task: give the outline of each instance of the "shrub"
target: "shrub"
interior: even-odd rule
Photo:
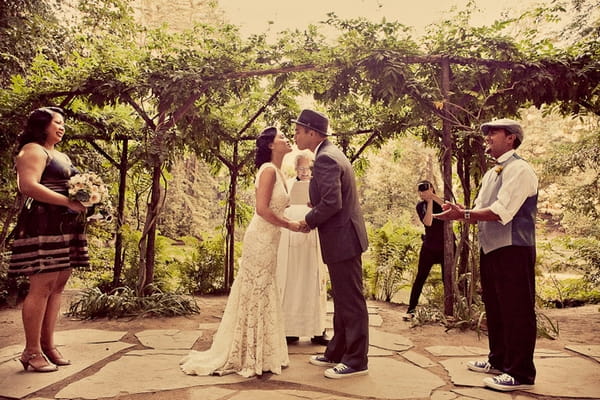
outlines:
[[[194,299],[176,294],[164,293],[155,289],[151,295],[142,297],[137,296],[135,290],[127,287],[122,287],[105,294],[98,288],[85,289],[70,305],[66,315],[83,319],[93,319],[106,317],[111,318],[152,316],[179,316],[199,313],[200,309]]]
[[[138,244],[141,237],[141,232],[132,229],[127,225],[122,226],[123,238],[124,261],[120,284],[129,288],[136,288],[138,284],[140,256]],[[153,286],[164,292],[172,291],[175,288],[170,283],[170,279],[172,275],[168,267],[170,259],[164,254],[166,248],[171,240],[157,234],[155,245],[155,256],[154,277]]]
[[[575,251],[576,256],[585,261],[585,266],[581,269],[584,274],[584,279],[596,288],[600,287],[600,240],[590,237],[582,238],[573,241],[572,247]]]
[[[409,224],[402,223],[398,224],[389,222],[375,231],[370,235],[372,263],[373,265],[368,277],[370,281],[371,292],[377,300],[390,301],[402,286],[404,272],[411,268],[415,269],[418,256],[418,251],[420,244],[419,233],[418,229]]]
[[[198,242],[191,260],[180,264],[180,284],[183,291],[187,293],[198,294],[211,294],[220,293],[224,288],[224,277],[225,259],[224,238],[220,234],[209,239]]]
[[[26,277],[8,278],[7,271],[8,273],[8,258],[1,255],[0,260],[0,305],[8,305],[13,306],[19,303],[27,294],[29,287],[29,282]]]
[[[596,304],[600,303],[600,291],[596,285],[583,278],[572,278],[559,280],[552,276],[540,281],[538,295],[542,303],[546,306],[560,308],[579,306],[585,304]]]

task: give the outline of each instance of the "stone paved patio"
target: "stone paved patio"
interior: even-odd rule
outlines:
[[[95,329],[83,329],[60,331],[56,337],[64,354],[86,356],[72,359],[73,365],[60,368],[59,372],[41,374],[24,372],[17,358],[23,348],[19,345],[6,346],[0,349],[0,395],[4,398],[19,398],[36,399],[35,394],[42,389],[60,382],[93,366],[93,372],[62,386],[53,397],[57,399],[116,399],[126,395],[148,393],[149,397],[164,392],[164,396],[147,398],[171,398],[171,390],[186,390],[185,398],[213,400],[278,399],[285,400],[313,399],[318,400],[341,399],[428,399],[443,400],[466,399],[516,399],[520,400],[544,398],[600,399],[600,344],[567,344],[564,350],[538,348],[535,354],[538,377],[534,390],[502,393],[483,388],[482,379],[485,375],[468,371],[465,366],[468,360],[487,355],[486,341],[479,347],[458,344],[430,346],[418,352],[409,337],[382,331],[379,327],[385,322],[374,307],[370,307],[371,330],[370,334],[369,375],[343,380],[330,380],[322,376],[323,369],[308,364],[308,355],[322,352],[323,348],[305,340],[296,345],[289,345],[291,365],[279,375],[266,374],[259,378],[245,378],[235,375],[220,377],[206,377],[188,376],[179,371],[178,362],[202,335],[213,335],[218,323],[201,324],[197,330],[155,329],[136,332],[135,336],[144,349],[131,349],[134,345],[121,341],[127,332]]]

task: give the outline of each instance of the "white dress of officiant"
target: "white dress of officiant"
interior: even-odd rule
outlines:
[[[326,345],[328,341],[325,335],[325,326],[327,292],[327,269],[322,260],[317,230],[313,230],[308,234],[282,229],[278,253],[277,282],[281,297],[287,343],[295,343],[302,337],[310,337],[314,344]],[[312,153],[305,151],[296,155],[295,162],[296,177],[288,180],[287,187],[290,194],[290,206],[283,212],[289,220],[303,220],[310,209],[308,205],[309,201],[308,189],[311,176]]]

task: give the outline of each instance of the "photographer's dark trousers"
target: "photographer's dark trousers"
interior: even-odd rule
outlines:
[[[521,246],[506,246],[487,253],[480,252],[480,267],[481,281],[487,321],[489,344],[490,349],[489,360],[490,364],[510,375],[521,383],[526,384],[534,384],[536,371],[533,361],[533,356],[536,340],[535,289],[535,278],[534,269],[536,254],[535,247]]]
[[[409,313],[414,312],[416,307],[424,285],[433,265],[439,263],[442,267],[442,277],[444,268],[443,264],[444,260],[444,254],[443,249],[433,249],[422,246],[420,251],[417,274],[411,289],[409,304],[407,311]]]

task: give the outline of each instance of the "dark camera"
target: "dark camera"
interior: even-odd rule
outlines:
[[[429,183],[421,183],[419,184],[418,185],[418,191],[426,191],[428,190],[430,186]]]

